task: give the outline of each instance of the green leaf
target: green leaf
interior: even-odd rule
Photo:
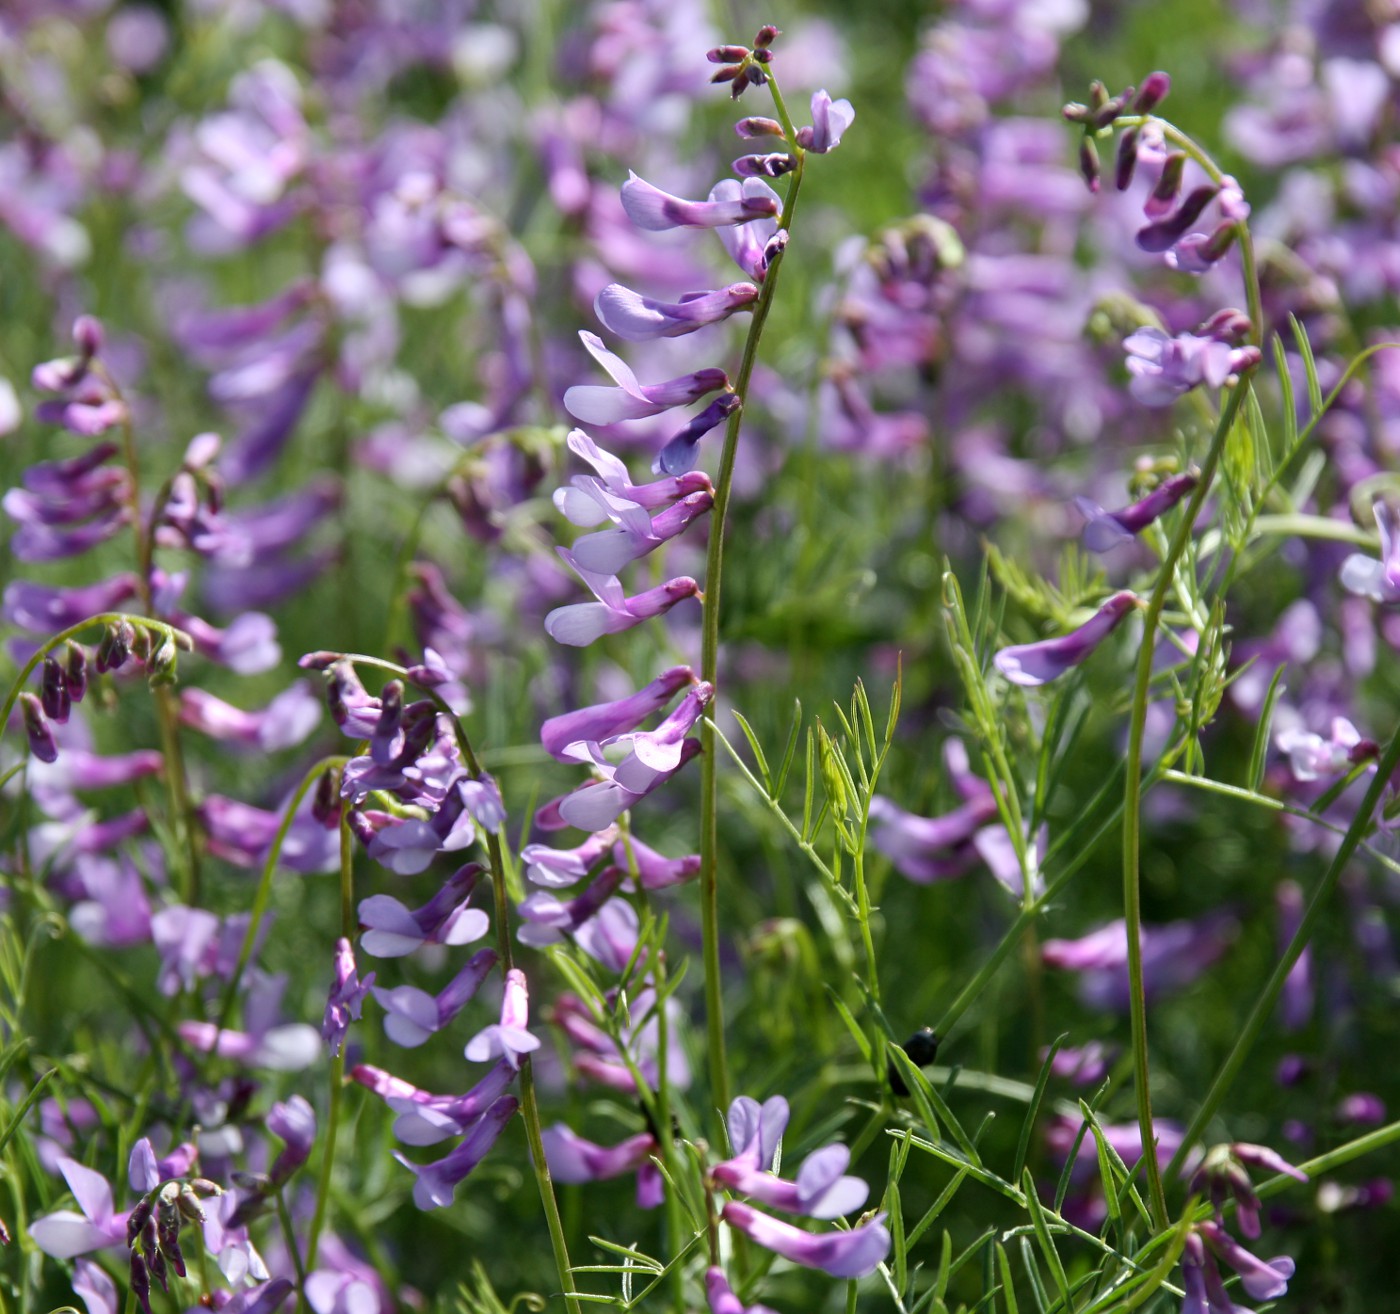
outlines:
[[[1275,672],[1259,715],[1252,745],[1247,777],[1247,786],[1251,791],[1258,792],[1262,783],[1267,761],[1270,744],[1271,727],[1276,701],[1282,690],[1281,681],[1286,667],[1280,665]]]
[[[1023,1121],[1014,1162],[1013,1176],[1019,1180],[1025,1167],[1032,1133],[1049,1080],[1053,1061],[1058,1050],[1068,1037],[1068,1033],[1061,1033],[1050,1046],[1043,1061],[1034,1091]]]
[[[1072,1310],[1073,1306],[1067,1276],[1047,1224],[1042,1204],[1039,1200],[1032,1174],[1026,1169],[1022,1178],[1022,1191],[1040,1247],[1054,1277],[1066,1311]]]
[[[742,730],[749,744],[765,786],[770,796],[776,797],[772,777],[767,760],[757,736],[744,716],[736,710],[732,710],[731,714]]]

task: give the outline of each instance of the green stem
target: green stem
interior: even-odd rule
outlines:
[[[729,1082],[725,1044],[718,915],[718,791],[715,704],[712,699],[701,722],[702,762],[701,797],[701,854],[700,887],[708,1061],[712,1107],[718,1115],[729,1106]],[[741,403],[728,418],[715,490],[707,551],[702,629],[701,679],[715,688],[717,680],[724,535],[741,422],[762,333],[774,299],[784,252],[779,251],[770,262],[753,314],[734,391]],[[805,152],[794,146],[795,163],[778,227],[789,233],[803,175]],[[791,142],[794,134],[777,86],[770,76],[768,85]]]
[[[306,1269],[314,1269],[322,1230],[328,1213],[330,1191],[341,1112],[346,1061],[343,1043],[332,1062],[326,1135],[318,1177],[316,1201],[307,1239]],[[357,928],[353,895],[353,837],[348,824],[348,811],[343,809],[339,825],[341,933],[348,941],[355,935]],[[302,1301],[305,1296],[303,1280]]]
[[[270,898],[272,881],[284,842],[300,805],[308,792],[324,772],[346,765],[349,759],[343,756],[322,758],[308,770],[285,808],[282,820],[267,855],[253,902],[249,923],[241,946],[237,963],[226,988],[219,1012],[218,1024],[220,1031],[228,1028],[241,979],[251,957]]]
[[[1364,798],[1332,860],[1309,901],[1299,925],[1234,1042],[1230,1052],[1199,1106],[1167,1171],[1170,1175],[1178,1170],[1190,1146],[1197,1143],[1243,1065],[1257,1037],[1273,1011],[1288,976],[1310,940],[1341,875],[1360,844],[1384,792],[1400,764],[1400,729],[1388,745]]]
[[[1123,819],[1123,893],[1130,993],[1130,1011],[1136,1099],[1146,1177],[1154,1226],[1160,1232],[1170,1225],[1160,1170],[1157,1163],[1150,1095],[1145,991],[1142,964],[1140,865],[1143,742],[1154,656],[1156,632],[1177,565],[1185,551],[1208,492],[1233,423],[1250,385],[1241,379],[1231,391],[1221,413],[1198,480],[1162,565],[1145,611],[1132,703],[1125,776]]]

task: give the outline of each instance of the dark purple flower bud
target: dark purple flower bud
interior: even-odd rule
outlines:
[[[146,659],[147,675],[148,681],[152,687],[174,683],[177,674],[178,650],[173,636],[167,632],[160,633],[158,640],[156,632],[147,631],[154,649]]]
[[[771,136],[784,137],[785,133],[781,123],[774,119],[758,116],[752,116],[739,120],[735,125],[736,134],[741,138],[750,139],[762,136]]]
[[[133,1249],[130,1258],[130,1290],[140,1304],[145,1314],[152,1314],[150,1300],[150,1275],[145,1261],[137,1250]]]
[[[96,668],[99,674],[118,669],[125,664],[130,657],[137,637],[135,628],[124,617],[108,626],[96,652]]]
[[[151,1218],[155,1207],[154,1197],[144,1196],[133,1208],[126,1221],[126,1242],[129,1248],[134,1246]]]
[[[722,67],[712,74],[710,80],[711,84],[721,84],[733,81],[743,70],[743,66],[735,64]]]
[[[83,356],[89,359],[97,354],[101,350],[104,339],[104,332],[101,323],[94,316],[83,314],[75,320],[72,331],[74,340]]]
[[[85,695],[88,687],[86,651],[82,646],[71,641],[67,643],[66,660],[64,670],[64,684],[72,702],[80,702]]]
[[[1139,128],[1133,127],[1124,132],[1119,139],[1115,160],[1115,185],[1118,191],[1125,191],[1131,184],[1136,170],[1140,132]]]
[[[1100,160],[1096,142],[1092,136],[1086,133],[1080,140],[1078,155],[1079,170],[1091,193],[1099,192],[1101,172]]]
[[[1075,102],[1069,102],[1062,106],[1061,111],[1062,117],[1068,122],[1076,124],[1087,124],[1091,114],[1089,107],[1081,103]]]
[[[30,751],[40,762],[51,763],[57,760],[58,751],[52,730],[39,700],[35,695],[26,692],[19,695],[22,719],[28,740]]]
[[[790,172],[795,166],[795,158],[785,153],[772,153],[774,154],[742,156],[734,160],[732,168],[739,177],[764,177],[775,178]]]
[[[780,29],[771,24],[764,24],[758,31],[753,42],[754,50],[766,50],[781,33]]]
[[[321,1033],[329,1048],[332,1057],[339,1055],[351,1021],[359,1019],[364,999],[371,987],[375,975],[372,971],[361,980],[358,976],[352,946],[347,938],[340,937],[336,946],[333,981],[324,1014]]]
[[[1195,330],[1198,336],[1214,338],[1226,342],[1238,342],[1248,335],[1252,327],[1251,322],[1245,313],[1235,308],[1224,308],[1214,313]]]
[[[1171,83],[1170,76],[1162,71],[1153,71],[1143,82],[1132,105],[1133,113],[1144,114],[1151,113],[1165,98],[1169,92]]]
[[[1201,215],[1205,208],[1218,194],[1219,188],[1212,183],[1195,188],[1182,202],[1175,212],[1139,230],[1134,240],[1141,250],[1151,253],[1165,252],[1180,240]]]
[[[732,44],[719,46],[711,49],[705,54],[708,62],[719,64],[740,62],[748,58],[750,51],[747,47]]]
[[[42,671],[40,700],[43,711],[48,718],[61,724],[68,720],[71,703],[71,697],[67,688],[63,668],[51,654],[44,658]]]
[[[1109,598],[1088,622],[1066,635],[1029,644],[1012,646],[999,651],[994,658],[995,666],[1009,682],[1028,687],[1037,686],[1055,679],[1086,659],[1139,603],[1137,597],[1129,591],[1122,591]]]
[[[698,442],[704,435],[722,423],[743,405],[736,393],[725,393],[716,399],[669,440],[657,457],[653,466],[653,472],[677,477],[691,471],[698,458]]]
[[[325,771],[319,778],[312,798],[311,815],[320,824],[328,829],[333,828],[339,824],[341,808],[341,802],[339,794],[340,782],[337,771]]]
[[[1149,219],[1156,219],[1168,214],[1180,190],[1187,161],[1185,152],[1178,151],[1168,154],[1158,181],[1144,206],[1144,212]]]
[[[731,90],[731,97],[737,100],[743,92],[749,85],[758,86],[764,85],[767,80],[767,76],[759,65],[755,63],[747,66],[743,71],[742,76],[734,80]],[[765,52],[758,52],[757,58],[767,61],[764,57]]]
[[[179,1276],[186,1277],[186,1267],[179,1243],[179,1235],[182,1219],[176,1204],[179,1187],[173,1183],[160,1194],[157,1216],[157,1242],[160,1254],[167,1260]]]

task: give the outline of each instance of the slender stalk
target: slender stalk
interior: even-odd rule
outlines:
[[[160,685],[154,692],[163,761],[163,773],[168,791],[172,825],[183,859],[183,880],[179,883],[185,904],[197,903],[200,874],[199,845],[179,736],[178,711],[172,690],[166,685]],[[144,523],[141,514],[139,459],[128,409],[120,422],[123,462],[130,476],[129,507],[137,568],[137,586],[144,612],[154,613],[151,577],[153,569],[154,529],[170,485],[163,485],[151,514],[151,526]],[[94,372],[100,375],[118,399],[122,395],[118,385],[100,362],[94,362]]]
[[[701,721],[702,763],[701,794],[701,852],[700,887],[708,1061],[711,1105],[718,1115],[729,1106],[729,1082],[725,1044],[718,919],[718,784],[714,701],[710,702]],[[734,390],[741,403],[728,418],[715,490],[707,550],[702,629],[701,679],[717,687],[717,677],[724,540],[741,421],[762,334],[774,297],[784,255],[780,250],[770,263],[755,307]],[[789,233],[804,171],[805,152],[793,145],[795,163],[778,227]],[[777,86],[770,76],[769,86],[790,142],[796,137]]]
[[[341,1111],[346,1060],[343,1044],[332,1062],[326,1135],[318,1177],[315,1207],[308,1234],[306,1260],[306,1269],[314,1269],[320,1237],[329,1208],[329,1197]],[[342,809],[339,830],[341,933],[347,939],[353,937],[357,929],[353,896],[353,837],[348,824],[348,810]],[[299,1309],[306,1299],[303,1280]]]
[[[1273,1011],[1288,976],[1310,940],[1342,874],[1360,844],[1384,792],[1400,764],[1400,730],[1396,731],[1377,766],[1376,772],[1356,814],[1327,869],[1309,901],[1297,929],[1238,1034],[1230,1052],[1193,1117],[1181,1145],[1168,1168],[1168,1174],[1177,1171],[1190,1146],[1196,1144],[1241,1069],[1257,1037]]]
[[[1141,905],[1140,872],[1142,772],[1143,744],[1157,629],[1177,565],[1182,558],[1210,487],[1226,441],[1250,384],[1242,379],[1231,391],[1222,410],[1198,480],[1161,567],[1146,608],[1133,693],[1125,775],[1123,817],[1123,894],[1127,947],[1135,1092],[1146,1177],[1154,1226],[1159,1232],[1170,1226],[1161,1174],[1156,1157],[1150,1094],[1146,1011],[1141,942]]]

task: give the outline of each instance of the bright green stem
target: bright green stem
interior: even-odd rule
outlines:
[[[218,1024],[221,1030],[228,1028],[242,976],[250,960],[270,898],[272,881],[282,848],[298,809],[309,790],[325,772],[345,765],[350,760],[343,756],[322,758],[308,770],[286,807],[280,824],[266,858],[237,962],[226,989],[219,1013]]]
[[[712,700],[701,723],[702,761],[701,798],[701,860],[700,879],[707,1042],[711,1106],[719,1114],[729,1106],[729,1082],[725,1042],[718,917],[718,790],[716,742],[714,722],[715,704]],[[725,526],[742,417],[761,336],[773,302],[784,254],[779,251],[769,265],[754,311],[734,390],[741,403],[728,418],[714,497],[707,552],[702,630],[701,679],[716,687],[720,624],[720,610]],[[794,146],[795,164],[778,226],[789,233],[804,170],[805,153]],[[792,141],[793,132],[775,82],[769,81],[776,107]]]
[[[1228,1056],[1193,1117],[1181,1145],[1168,1168],[1169,1175],[1177,1171],[1190,1146],[1196,1144],[1238,1074],[1260,1032],[1273,1011],[1288,976],[1313,935],[1341,875],[1360,844],[1384,792],[1400,763],[1400,730],[1396,731],[1378,764],[1376,772],[1358,810],[1327,869],[1311,897],[1299,925],[1243,1026]]]
[[[329,1208],[330,1189],[341,1111],[346,1061],[343,1044],[332,1062],[326,1135],[318,1177],[316,1201],[307,1241],[306,1268],[314,1270],[320,1237]],[[348,824],[348,813],[342,810],[339,828],[341,934],[347,939],[353,937],[357,930],[353,894],[353,837]],[[305,1299],[304,1284],[299,1309]]]
[[[1158,624],[1177,570],[1210,487],[1226,442],[1249,385],[1242,379],[1230,392],[1219,419],[1197,483],[1161,567],[1146,609],[1133,694],[1125,775],[1123,821],[1123,893],[1130,993],[1130,1010],[1136,1098],[1145,1170],[1154,1225],[1159,1232],[1170,1226],[1162,1180],[1156,1156],[1150,1093],[1146,1011],[1141,942],[1140,850],[1143,743]]]

